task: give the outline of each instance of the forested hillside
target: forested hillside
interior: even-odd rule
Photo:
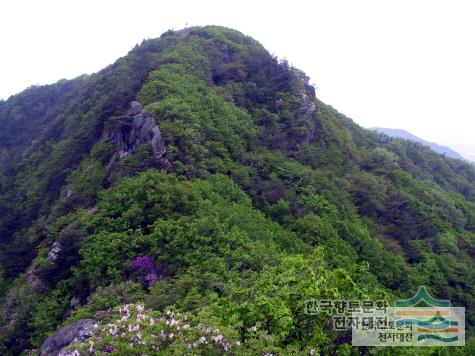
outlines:
[[[0,354],[11,355],[39,349],[47,337],[61,327],[88,318],[100,323],[93,341],[73,346],[79,354],[234,354],[238,355],[277,354],[389,354],[385,349],[351,348],[351,333],[334,331],[328,315],[305,313],[305,302],[310,299],[384,299],[409,298],[423,284],[435,296],[466,308],[467,335],[471,336],[465,348],[391,348],[390,354],[475,354],[475,168],[463,161],[447,158],[420,144],[394,138],[364,129],[317,98],[306,74],[269,54],[258,42],[234,30],[211,26],[167,32],[157,39],[147,40],[101,72],[46,86],[30,88],[0,103]],[[140,323],[116,331],[116,321],[140,318]],[[187,324],[186,331],[176,332],[177,324]]]

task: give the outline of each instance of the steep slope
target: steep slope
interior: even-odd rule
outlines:
[[[381,128],[370,128],[373,130],[387,135],[391,137],[405,139],[414,141],[425,145],[430,147],[434,151],[438,153],[446,155],[448,157],[456,159],[465,160],[461,155],[448,147],[439,145],[438,144],[426,141],[404,130],[399,129]]]
[[[0,350],[6,355],[41,346],[44,340],[59,327],[87,317],[106,323],[123,304],[141,302],[158,314],[170,309],[186,314],[193,322],[224,331],[226,337],[244,344],[244,355],[258,352],[307,353],[312,349],[327,354],[348,351],[348,333],[333,332],[329,316],[305,314],[305,301],[311,298],[391,300],[412,295],[419,285],[427,285],[436,296],[467,308],[467,323],[471,334],[475,323],[475,169],[462,161],[446,158],[417,143],[392,139],[362,128],[317,99],[304,73],[271,56],[258,42],[233,30],[214,26],[166,32],[159,39],[147,40],[113,65],[96,74],[44,87],[34,87],[0,104],[0,193],[1,269]],[[96,352],[110,346],[124,353],[153,351],[152,344],[120,341],[114,344],[107,335],[96,346]],[[184,338],[162,345],[171,353],[187,353]]]

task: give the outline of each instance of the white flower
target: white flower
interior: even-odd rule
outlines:
[[[128,325],[128,330],[129,334],[130,332],[139,331],[140,329],[140,325]]]
[[[93,345],[94,347],[94,342],[91,340],[89,340],[90,348],[88,350],[89,352],[93,352],[94,350]]]
[[[144,310],[144,306],[140,305],[137,305],[136,308],[137,311],[143,311]]]
[[[74,351],[68,351],[62,352],[57,356],[80,356],[80,354],[78,350],[72,350]]]
[[[252,328],[251,326],[251,331],[253,332],[257,332],[257,327],[253,326]]]
[[[143,314],[137,314],[137,321],[144,321],[148,318],[147,315]]]
[[[223,335],[219,334],[215,336],[212,336],[212,339],[217,343],[221,342],[223,339]]]
[[[131,305],[125,305],[124,307],[119,309],[120,313],[125,314],[129,316],[130,315],[129,306]]]
[[[201,338],[200,336],[199,342],[202,344],[207,344],[207,340],[203,335]]]
[[[117,326],[114,324],[109,324],[110,328],[109,329],[109,333],[112,337],[113,336],[117,334]]]

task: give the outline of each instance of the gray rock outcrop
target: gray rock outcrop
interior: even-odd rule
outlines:
[[[62,250],[61,243],[57,241],[55,241],[52,246],[48,253],[48,260],[52,263],[56,262],[57,258],[58,260],[59,255]]]
[[[89,319],[81,319],[56,331],[54,334],[47,338],[41,347],[40,352],[40,356],[56,356],[60,354],[62,350],[73,343],[82,341],[93,336],[93,332],[97,325],[96,321]]]
[[[120,158],[129,156],[136,152],[141,144],[149,144],[155,157],[158,158],[162,158],[166,152],[166,147],[165,142],[157,125],[152,117],[144,111],[142,105],[136,101],[132,101],[130,110],[128,112],[128,116],[131,120],[130,125],[126,127],[122,128],[121,132],[117,135],[118,153]]]

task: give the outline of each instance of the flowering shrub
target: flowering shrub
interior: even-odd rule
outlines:
[[[131,263],[132,271],[141,278],[141,282],[147,287],[154,285],[161,277],[158,273],[157,266],[156,266],[154,258],[150,256],[141,256],[135,258]]]
[[[150,256],[139,256],[141,257],[136,257],[131,263],[133,270],[140,272],[147,273],[156,272],[156,266],[154,258]]]
[[[151,355],[155,354],[166,355],[219,355],[223,354],[238,355],[272,355],[281,354],[283,350],[275,346],[273,338],[260,330],[257,325],[248,329],[244,338],[241,338],[239,333],[229,328],[220,328],[203,325],[196,317],[190,314],[183,314],[175,311],[169,310],[162,314],[152,311],[146,311],[143,305],[136,304],[128,304],[120,308],[99,315],[106,316],[104,320],[100,321],[101,325],[96,331],[96,335],[89,340],[71,345],[67,350],[63,351],[62,356],[99,355],[104,355],[110,353],[128,355]],[[285,352],[285,354],[294,354],[309,355],[313,351],[295,352]]]

